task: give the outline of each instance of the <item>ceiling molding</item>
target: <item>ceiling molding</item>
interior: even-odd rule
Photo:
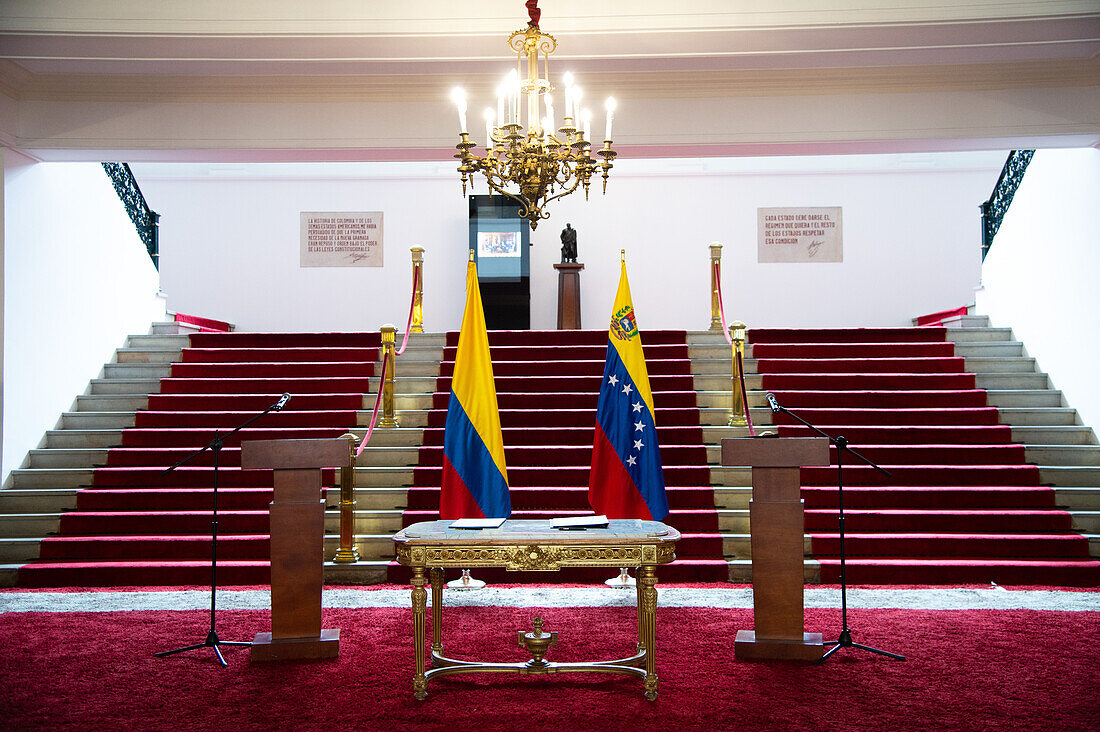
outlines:
[[[747,70],[607,72],[594,78],[585,90],[595,99],[609,93],[624,99],[741,97],[991,90],[1100,86],[1100,56],[1089,59],[1063,59],[996,64],[939,65],[800,69],[757,69]],[[15,63],[0,59],[0,91],[19,101],[203,103],[248,102],[252,103],[433,102],[446,98],[456,79],[450,74],[336,76],[182,76],[99,74],[34,74]],[[491,100],[498,80],[497,75],[479,74],[462,79],[471,99]]]

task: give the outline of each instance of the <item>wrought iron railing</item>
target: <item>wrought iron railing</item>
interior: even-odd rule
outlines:
[[[110,179],[115,189],[149,254],[155,266],[159,271],[159,214],[150,209],[127,163],[103,162],[102,166]]]
[[[982,221],[982,260],[984,261],[994,238],[1021,182],[1035,150],[1012,150],[1009,155],[989,199],[980,205]]]

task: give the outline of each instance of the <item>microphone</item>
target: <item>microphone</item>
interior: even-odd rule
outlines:
[[[778,403],[775,397],[772,393],[767,393],[765,397],[773,413],[778,413],[782,409]]]
[[[272,411],[278,411],[282,410],[291,398],[289,393],[284,393],[279,399],[276,404],[272,407]]]

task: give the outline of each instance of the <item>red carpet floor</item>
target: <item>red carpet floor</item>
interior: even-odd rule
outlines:
[[[489,337],[502,426],[514,518],[543,518],[590,513],[587,492],[599,384],[605,363],[607,331],[491,331]],[[677,550],[678,560],[661,571],[662,578],[677,582],[726,580],[729,574],[723,555],[684,331],[644,331],[642,338],[655,405],[658,434],[671,514],[665,521],[686,534]],[[443,435],[458,333],[451,332],[448,339],[404,520],[405,525],[438,518]],[[607,570],[589,571],[573,570],[541,575],[541,582],[600,581],[607,578]],[[479,569],[478,576],[497,582],[516,581],[515,574]],[[390,567],[390,581],[407,582],[408,569],[395,564]]]
[[[219,580],[224,583],[247,584],[269,582],[268,505],[272,497],[271,472],[240,470],[241,440],[337,437],[355,426],[379,356],[380,336],[376,333],[247,333],[210,331],[190,335],[190,345],[161,382],[161,393],[149,395],[148,409],[137,412],[135,428],[124,430],[121,445],[109,451],[106,465],[95,469],[92,484],[79,492],[76,509],[62,516],[59,535],[44,539],[40,559],[19,570],[19,586],[109,586],[201,583],[209,579],[213,455],[208,452],[169,474],[164,470],[208,442],[216,430],[225,434],[275,402],[284,391],[294,395],[283,411],[267,415],[227,440],[219,461]],[[324,485],[333,486],[335,471],[325,470]]]
[[[1012,443],[1011,431],[975,384],[942,327],[906,328],[751,330],[749,336],[765,389],[774,393],[781,404],[828,433],[847,437],[852,448],[891,471],[889,479],[857,460],[847,459],[844,474],[849,582],[870,584],[996,582],[1000,584],[1052,584],[1093,586],[1100,584],[1100,563],[1090,558],[1087,539],[1071,531],[1070,515],[1056,506],[1054,489],[1040,484],[1038,467],[1025,463],[1024,446]],[[837,582],[839,575],[837,468],[816,467],[802,469],[807,532],[812,538],[813,556],[822,563],[822,582]],[[783,413],[776,416],[780,435],[809,436],[811,432]]]
[[[491,730],[773,729],[777,730],[1004,729],[1085,730],[1100,728],[1100,652],[1095,642],[1096,612],[970,610],[966,611],[858,610],[850,614],[857,640],[908,655],[903,663],[852,650],[842,651],[822,665],[734,661],[731,642],[737,630],[753,627],[751,609],[658,608],[659,698],[647,703],[637,679],[597,674],[563,674],[535,677],[506,674],[454,676],[430,682],[428,700],[417,703],[412,696],[411,614],[408,609],[326,609],[323,625],[342,629],[338,660],[250,665],[247,648],[225,648],[229,668],[220,668],[207,648],[161,660],[152,654],[205,638],[209,616],[203,611],[146,611],[83,613],[3,613],[0,622],[0,727],[5,729],[176,730],[468,729]],[[632,608],[447,608],[444,640],[448,654],[522,662],[515,635],[538,614],[561,635],[552,660],[590,660],[632,650],[637,625]],[[220,612],[218,629],[224,640],[246,640],[269,628],[269,612],[236,610]],[[810,609],[806,615],[807,628],[836,629],[841,618],[838,609]]]

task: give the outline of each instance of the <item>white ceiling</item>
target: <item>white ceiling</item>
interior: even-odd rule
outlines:
[[[643,156],[897,151],[1095,144],[1100,140],[1100,5],[1094,0],[893,0],[542,0],[542,29],[559,40],[551,71],[574,70],[594,97],[613,92],[623,103],[617,146]],[[528,21],[523,0],[424,0],[413,2],[374,0],[205,0],[169,1],[3,0],[0,4],[0,141],[44,159],[79,159],[113,152],[137,159],[356,160],[446,159],[455,141],[445,95],[450,87],[462,82],[474,98],[486,98],[498,75],[514,62],[505,39]]]

